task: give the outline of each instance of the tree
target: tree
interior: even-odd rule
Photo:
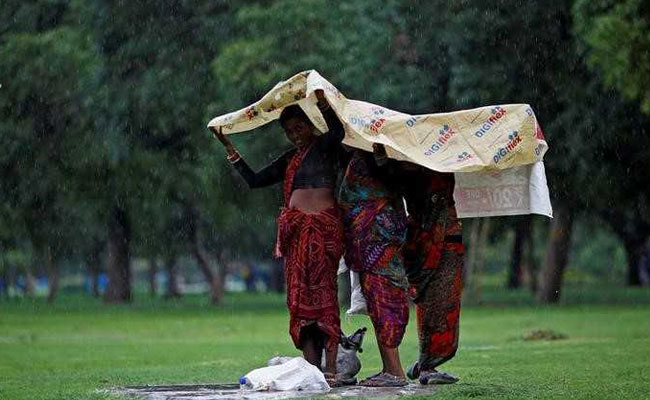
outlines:
[[[76,136],[86,128],[88,119],[84,118],[83,87],[94,70],[95,64],[88,42],[77,30],[65,23],[64,18],[68,1],[41,5],[12,3],[2,10],[11,16],[11,22],[0,36],[4,55],[0,60],[0,76],[5,77],[0,102],[0,142],[5,150],[0,158],[3,173],[1,199],[16,220],[11,235],[20,238],[28,238],[36,259],[45,263],[50,285],[49,302],[55,299],[59,285],[59,259],[74,252],[74,241],[85,233],[74,205],[75,201],[72,186],[66,178],[78,168],[70,153]]]
[[[456,3],[452,7],[446,38],[451,58],[450,62],[452,73],[450,84],[450,96],[461,108],[503,103],[528,103],[532,105],[549,141],[551,150],[546,156],[546,165],[555,208],[571,213],[575,211],[576,195],[571,188],[576,187],[580,177],[574,173],[580,160],[580,145],[583,137],[574,133],[559,117],[567,106],[567,94],[563,92],[574,80],[582,62],[573,50],[573,39],[571,35],[569,1],[563,1],[551,3],[538,1],[528,2],[524,8],[515,0],[504,0],[488,3],[470,0]],[[550,241],[548,253],[558,253],[547,257],[547,262],[565,262],[566,258],[559,256],[563,250]],[[564,265],[550,265],[544,267],[558,273],[564,270]],[[561,284],[561,279],[539,282],[542,287],[546,283]],[[546,288],[540,287],[541,291],[559,291],[559,287]],[[566,223],[571,223],[572,218],[565,218]],[[565,232],[571,232],[570,227],[566,227]]]
[[[215,96],[208,67],[219,45],[219,38],[227,33],[229,26],[227,16],[231,6],[226,2],[205,2],[189,4],[181,1],[168,2],[163,5],[150,1],[125,4],[118,2],[98,0],[78,5],[77,12],[94,41],[103,65],[90,99],[97,113],[93,134],[104,139],[91,144],[88,151],[93,157],[92,175],[87,178],[96,182],[94,195],[103,205],[107,221],[109,257],[107,268],[110,276],[106,299],[110,301],[129,301],[130,254],[135,250],[145,252],[148,257],[164,252],[164,244],[170,242],[159,238],[173,236],[174,232],[164,231],[173,225],[174,212],[168,213],[178,200],[199,207],[208,202],[204,189],[207,180],[204,170],[206,158],[200,152],[207,147],[209,138],[204,132],[205,110],[202,106]]]
[[[302,70],[315,69],[341,89],[346,96],[370,101],[408,112],[430,112],[442,105],[438,82],[441,68],[429,68],[427,43],[416,43],[417,30],[407,22],[402,2],[392,1],[383,2],[381,7],[368,0],[343,3],[334,3],[323,0],[310,0],[298,2],[284,0],[266,4],[251,3],[240,8],[233,17],[238,35],[232,37],[214,59],[212,66],[218,93],[210,108],[213,116],[246,106],[268,91],[276,81],[285,79]],[[277,188],[249,191],[242,186],[241,180],[228,171],[229,166],[223,161],[218,164],[222,175],[217,183],[223,187],[235,187],[228,200],[225,189],[221,195],[227,205],[221,205],[221,212],[212,208],[208,211],[213,215],[222,215],[224,234],[237,231],[240,245],[245,248],[258,248],[270,255],[275,235],[274,217],[281,200]],[[251,165],[257,166],[268,162],[290,146],[277,126],[267,126],[250,135],[237,135],[232,138]],[[230,248],[236,254],[241,252],[241,248]],[[428,21],[421,21],[417,26],[425,26]],[[256,216],[251,224],[251,214]]]
[[[532,220],[530,216],[520,216],[514,223],[514,229],[515,237],[513,243],[511,262],[510,268],[508,272],[508,278],[507,287],[510,289],[517,289],[522,286],[524,274],[524,266],[527,262],[526,257],[530,255],[526,252],[529,250],[532,243],[531,237],[532,233]]]
[[[635,112],[636,103],[645,114],[650,114],[650,56],[647,50],[650,46],[650,3],[638,0],[629,0],[618,2],[607,0],[589,2],[580,0],[575,2],[573,12],[580,48],[592,68],[596,80],[616,90],[634,102],[626,103],[605,94],[609,99],[605,107],[601,107],[601,119],[611,131],[618,134],[614,144],[617,151],[612,152],[603,147],[603,157],[611,161],[609,170],[595,182],[608,182],[611,186],[608,191],[607,202],[599,201],[599,214],[612,228],[624,243],[628,260],[627,285],[642,285],[639,268],[646,241],[650,235],[650,219],[648,181],[646,174],[634,172],[647,169],[650,156],[648,134],[650,120]],[[618,180],[613,184],[612,176],[624,176],[625,180]],[[635,171],[628,168],[629,164],[635,165]],[[605,89],[597,89],[604,93]]]
[[[650,55],[648,51],[650,44],[650,3],[643,0],[625,0],[621,1],[609,0],[590,1],[586,0],[577,0],[573,7],[573,15],[576,22],[575,26],[578,34],[584,41],[588,49],[588,60],[593,67],[601,72],[605,83],[611,87],[615,88],[628,98],[639,101],[642,109],[646,114],[650,114]]]

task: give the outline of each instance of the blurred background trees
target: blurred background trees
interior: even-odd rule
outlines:
[[[650,138],[648,134],[650,107],[650,7],[645,0],[557,1],[440,1],[330,2],[319,0],[152,2],[50,0],[4,1],[0,6],[0,110],[0,291],[32,295],[47,282],[47,298],[54,300],[60,288],[85,285],[88,292],[111,302],[128,302],[136,292],[175,297],[192,290],[207,291],[209,301],[218,305],[225,289],[282,289],[281,266],[271,257],[280,192],[277,187],[249,192],[204,128],[210,117],[249,105],[279,81],[305,69],[316,69],[347,95],[413,114],[448,111],[499,103],[531,103],[551,144],[545,162],[555,210],[554,220],[528,216],[467,221],[465,235],[468,253],[466,281],[468,299],[479,302],[481,279],[501,278],[503,287],[531,291],[541,303],[559,301],[564,278],[633,285],[648,284],[650,216]],[[252,135],[238,135],[233,139],[252,165],[259,167],[290,146],[276,125]]]

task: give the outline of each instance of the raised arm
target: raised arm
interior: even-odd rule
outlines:
[[[328,126],[328,131],[323,138],[324,143],[328,146],[333,146],[339,144],[343,139],[345,134],[344,127],[342,123],[328,102],[324,95],[324,91],[320,89],[315,91],[318,101],[317,105]]]
[[[373,152],[372,157],[369,157],[369,167],[374,174],[381,176],[392,185],[400,185],[402,177],[400,168],[397,161],[389,159],[384,145],[379,143],[373,143]]]
[[[223,144],[226,149],[228,159],[234,167],[244,179],[250,188],[258,188],[272,185],[283,181],[285,171],[292,151],[286,153],[258,172],[253,171],[236,150],[229,139],[222,133],[221,128],[210,127],[210,129],[218,140]]]

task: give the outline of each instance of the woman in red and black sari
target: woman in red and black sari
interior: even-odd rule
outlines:
[[[343,125],[325,99],[322,90],[317,90],[318,105],[330,130],[321,136],[314,135],[315,128],[298,105],[286,107],[281,113],[280,122],[288,138],[296,147],[287,152],[259,172],[254,172],[239,155],[229,140],[218,130],[213,130],[216,136],[226,147],[228,158],[252,189],[283,182],[285,204],[278,218],[278,233],[275,255],[283,258],[287,288],[287,303],[290,315],[290,335],[296,347],[302,350],[305,359],[320,368],[322,353],[325,349],[326,361],[325,374],[328,382],[335,383],[337,349],[341,333],[337,289],[337,267],[344,250],[343,241],[343,228],[339,208],[336,202],[334,192],[338,168],[337,157],[344,134]]]
[[[459,379],[449,374],[436,370],[439,366],[453,357],[458,347],[462,281],[463,255],[462,230],[460,221],[457,217],[453,196],[454,182],[454,174],[436,172],[410,163],[407,173],[410,179],[404,181],[404,194],[409,214],[407,239],[404,251],[405,267],[416,307],[420,353],[419,358],[409,369],[407,375],[412,379],[418,379],[423,384],[439,384],[454,383]]]

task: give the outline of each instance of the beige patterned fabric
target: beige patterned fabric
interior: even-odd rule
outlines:
[[[512,104],[489,106],[453,112],[418,115],[410,115],[367,102],[348,99],[335,87],[314,70],[300,72],[287,80],[279,83],[258,101],[242,109],[212,119],[207,126],[222,128],[225,134],[249,131],[279,118],[281,110],[288,105],[297,104],[304,110],[319,131],[326,132],[327,126],[316,106],[315,89],[323,89],[327,100],[345,126],[345,144],[370,151],[374,142],[385,144],[390,158],[413,162],[436,171],[457,173],[455,196],[459,217],[510,215],[535,213],[550,216],[552,213],[542,159],[548,147],[532,108],[525,104]]]

